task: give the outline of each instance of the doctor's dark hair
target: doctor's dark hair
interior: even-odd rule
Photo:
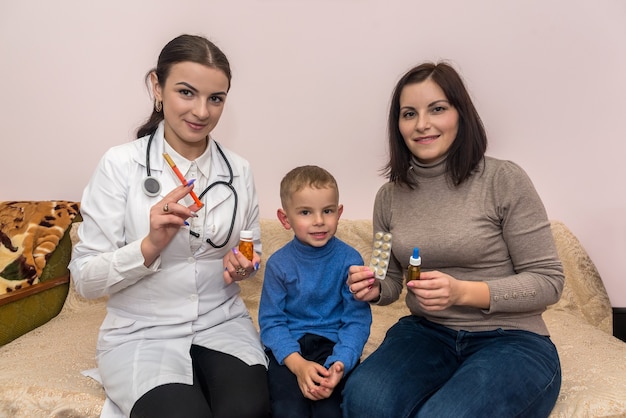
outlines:
[[[396,85],[392,96],[388,120],[389,161],[382,170],[383,174],[392,182],[413,188],[417,186],[414,180],[409,176],[412,154],[404,141],[399,129],[400,107],[400,96],[405,86],[422,82],[429,79],[435,82],[443,91],[449,103],[457,110],[459,118],[457,135],[450,147],[446,157],[446,174],[453,184],[457,186],[470,177],[484,156],[487,146],[487,136],[481,119],[460,76],[454,68],[445,62],[434,63],[426,62],[411,69],[400,79]]]
[[[184,34],[175,38],[166,44],[159,55],[156,68],[151,69],[146,75],[145,79],[148,86],[149,86],[150,75],[154,72],[156,74],[159,84],[163,87],[170,72],[173,65],[183,62],[192,62],[197,63],[220,70],[225,74],[228,80],[228,89],[230,89],[231,81],[232,77],[229,62],[226,56],[217,46],[207,39],[201,36]],[[152,113],[148,119],[137,131],[137,138],[152,134],[157,129],[158,125],[164,118],[163,112],[153,109]]]

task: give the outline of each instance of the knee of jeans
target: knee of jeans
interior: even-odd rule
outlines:
[[[341,404],[344,417],[363,417],[363,412],[369,410],[371,406],[366,394],[371,393],[373,386],[373,382],[365,376],[358,374],[358,368],[356,368],[345,383],[342,393],[342,402]]]
[[[342,392],[342,406],[347,407],[353,402],[356,397],[353,395],[356,394],[361,393],[360,380],[353,379],[354,374],[352,374],[344,386]]]

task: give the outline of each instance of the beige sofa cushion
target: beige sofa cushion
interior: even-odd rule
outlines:
[[[626,417],[626,344],[610,335],[611,319],[611,307],[599,275],[579,242],[563,224],[553,221],[553,230],[566,272],[566,285],[562,300],[547,311],[544,316],[560,355],[563,372],[563,382],[560,395],[551,417]],[[77,295],[72,286],[67,300],[60,314],[45,325],[0,348],[0,417],[98,417],[104,400],[104,390],[94,381],[81,375],[80,371],[95,367],[95,346],[98,329],[105,313],[105,300],[88,301]],[[242,294],[255,321],[257,313],[265,261],[270,254],[292,238],[292,233],[286,230],[275,220],[261,220],[264,250],[261,269],[255,277],[242,283]],[[401,296],[399,301],[386,307],[373,306],[373,322],[371,335],[365,347],[364,356],[372,352],[384,338],[385,331],[408,311]],[[355,246],[366,260],[370,257],[372,233],[371,222],[366,220],[341,220],[337,236]]]
[[[550,308],[543,316],[551,333],[551,339],[557,347],[561,363],[563,381],[559,397],[550,417],[568,418],[573,417],[626,417],[626,343],[607,334],[602,330],[581,320],[581,318],[570,312]]]
[[[72,282],[68,297],[60,313],[44,325],[0,348],[0,417],[24,418],[47,417],[71,418],[99,416],[105,398],[104,391],[99,383],[82,375],[80,371],[96,367],[95,358],[95,346],[99,327],[105,316],[106,306],[104,300],[87,300],[78,295]]]

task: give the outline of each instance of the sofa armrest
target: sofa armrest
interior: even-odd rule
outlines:
[[[47,290],[55,287],[61,285],[69,283],[69,274],[61,277],[55,278],[26,288],[19,291],[12,292],[7,294],[0,295],[0,307],[1,307],[15,301],[26,298],[33,295],[38,294]]]
[[[580,317],[590,324],[612,335],[612,307],[607,292],[600,275],[595,265],[575,235],[560,221],[551,221],[551,226],[558,253],[563,265],[565,277],[565,283],[561,299],[556,304],[552,305],[550,309],[564,310]]]
[[[78,211],[78,203],[49,201],[39,202],[0,202],[1,219],[3,235],[4,256],[2,266],[9,274],[17,275],[18,270],[14,266],[18,264],[20,254],[25,254],[21,259],[28,260],[32,257],[36,266],[37,278],[32,285],[21,287],[14,286],[15,290],[0,294],[0,346],[5,344],[46,323],[60,312],[69,291],[69,274],[68,265],[71,257],[72,243],[70,232],[72,223],[82,220]],[[28,238],[32,238],[28,247],[24,244]]]

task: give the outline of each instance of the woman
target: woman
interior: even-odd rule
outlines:
[[[376,194],[373,219],[374,231],[392,232],[392,258],[385,280],[377,280],[367,267],[351,266],[348,284],[357,299],[386,306],[398,299],[403,287],[403,277],[414,247],[418,247],[422,261],[421,279],[408,282],[406,302],[412,315],[400,319],[388,332],[381,346],[354,371],[345,387],[343,411],[345,417],[548,417],[560,390],[561,374],[558,356],[541,316],[546,307],[560,299],[564,278],[545,209],[528,176],[514,163],[485,156],[487,141],[484,128],[460,76],[446,63],[425,63],[410,70],[400,79],[394,91],[388,121],[390,156],[385,172],[390,180]]]
[[[251,262],[236,250],[240,229],[254,230],[256,248],[260,250],[259,212],[253,177],[247,161],[218,144],[210,135],[220,118],[230,86],[231,74],[227,58],[215,45],[203,37],[182,35],[169,42],[160,53],[157,67],[147,75],[155,100],[154,111],[133,142],[112,148],[103,157],[84,193],[81,204],[82,222],[70,267],[78,292],[89,299],[108,295],[107,315],[101,327],[97,347],[99,373],[107,395],[103,415],[110,411],[133,417],[268,417],[269,399],[266,378],[266,359],[258,334],[240,297],[238,282],[254,273],[261,259],[257,253]],[[165,152],[177,169],[172,168],[163,156]]]

